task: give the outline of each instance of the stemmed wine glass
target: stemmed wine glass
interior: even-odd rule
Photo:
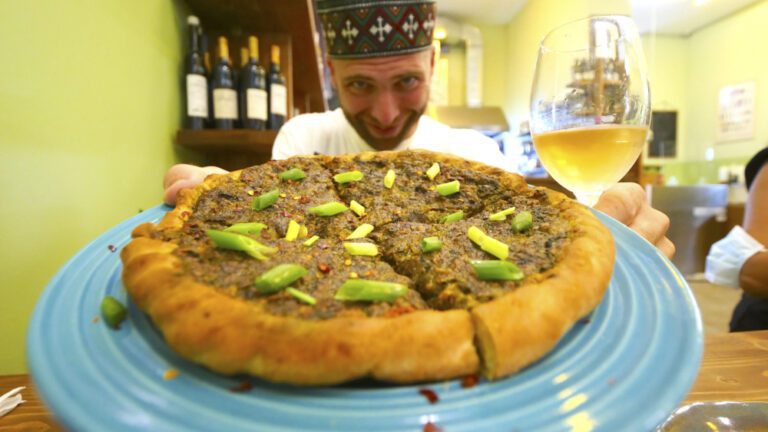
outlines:
[[[551,176],[563,186],[574,193],[578,201],[592,207],[603,192],[621,179],[640,155],[648,133],[651,112],[649,87],[640,36],[631,18],[624,16],[594,16],[559,26],[546,35],[540,44],[531,95],[531,130],[534,146],[542,163]]]

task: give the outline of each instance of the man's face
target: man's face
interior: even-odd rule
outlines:
[[[430,49],[413,54],[365,59],[346,60],[334,59],[329,62],[333,83],[339,94],[341,107],[347,119],[357,132],[369,145],[378,150],[391,150],[414,133],[419,119],[425,110],[429,99],[429,85],[433,70],[433,51]]]

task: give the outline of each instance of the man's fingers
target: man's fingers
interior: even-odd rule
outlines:
[[[665,237],[656,243],[656,247],[666,256],[670,259],[674,256],[676,249],[672,241],[669,238]]]
[[[163,183],[164,191],[164,202],[169,205],[175,205],[178,192],[183,189],[187,188],[191,188],[202,182],[208,175],[215,174],[226,174],[227,171],[214,166],[201,167],[185,164],[177,164],[170,168],[164,177]]]
[[[647,205],[640,211],[635,219],[628,226],[650,242],[655,245],[664,238],[670,225],[670,220],[667,215]]]
[[[647,202],[647,198],[642,187],[634,183],[620,183],[610,188],[603,194],[595,205],[594,208],[603,212],[623,223],[629,225],[635,220],[638,214]]]

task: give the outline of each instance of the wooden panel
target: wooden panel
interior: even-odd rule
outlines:
[[[179,130],[176,137],[176,145],[202,153],[205,165],[214,165],[230,170],[239,169],[253,165],[263,163],[271,159],[272,146],[278,131],[270,130],[261,131],[242,129],[235,129],[231,130]]]
[[[757,401],[768,402],[768,330],[757,332],[729,333],[711,334],[706,336],[704,356],[697,380],[683,403],[710,401]]]
[[[283,0],[279,1],[263,0],[186,0],[191,12],[199,17],[205,31],[216,31],[232,35],[240,35],[270,33],[291,34],[291,48],[289,53],[292,59],[292,75],[297,78],[293,82],[293,96],[292,100],[302,113],[324,111],[328,108],[323,94],[321,53],[316,35],[314,6],[312,0]],[[260,48],[262,65],[267,65],[269,57]]]

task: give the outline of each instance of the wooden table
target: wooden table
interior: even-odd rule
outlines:
[[[698,375],[693,387],[681,404],[709,401],[755,401],[768,402],[768,331],[740,333],[719,333],[706,336],[703,361]],[[58,431],[63,430],[55,421],[52,415],[42,403],[28,375],[0,376],[0,395],[18,386],[28,387],[22,393],[26,402],[0,419],[0,431]]]

